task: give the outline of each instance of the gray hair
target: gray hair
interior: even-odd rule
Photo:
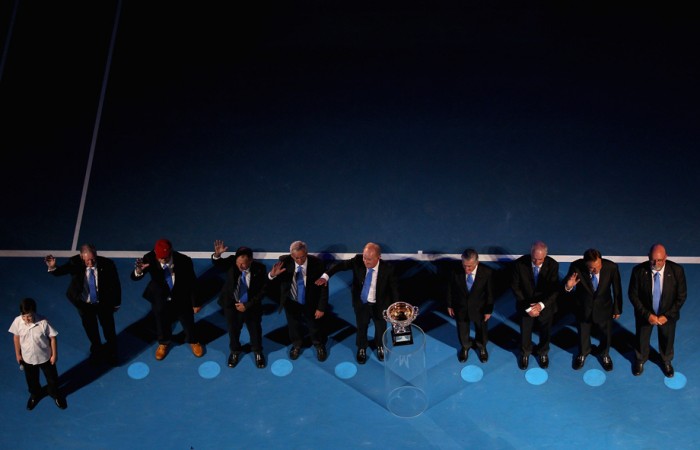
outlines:
[[[291,243],[290,248],[290,253],[297,251],[303,251],[301,250],[308,252],[306,243],[302,241],[295,241]]]

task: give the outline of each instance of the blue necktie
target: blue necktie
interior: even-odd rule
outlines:
[[[537,285],[539,273],[539,268],[540,267],[534,266],[534,280],[535,286]]]
[[[467,288],[468,292],[470,292],[472,288],[474,280],[472,272],[467,275]]]
[[[165,279],[171,291],[173,288],[173,284],[172,275],[170,269],[168,265],[164,265],[163,268]]]
[[[244,303],[248,301],[248,288],[246,278],[248,272],[244,270],[241,274],[240,279],[238,294],[238,302]]]
[[[305,303],[305,288],[303,270],[302,266],[298,266],[296,274],[297,298],[298,303],[303,304]]]
[[[96,284],[95,269],[93,268],[89,268],[88,284],[89,288],[90,298],[90,303],[96,303],[97,301],[97,291]]]
[[[598,279],[596,275],[595,274],[591,274],[591,281],[593,286],[593,290],[596,291],[597,291],[598,287]]]
[[[367,272],[362,290],[361,295],[361,299],[363,303],[367,303],[373,275],[374,269],[369,269]]]
[[[660,272],[657,271],[654,275],[653,290],[653,306],[654,312],[658,314],[659,304],[660,306],[661,293],[660,276]]]

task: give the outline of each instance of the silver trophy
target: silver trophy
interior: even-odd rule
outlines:
[[[392,304],[383,312],[384,319],[392,324],[392,341],[394,345],[409,345],[413,343],[413,338],[410,325],[416,318],[419,311],[418,307],[405,302],[400,301]]]

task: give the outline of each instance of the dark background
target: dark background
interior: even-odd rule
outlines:
[[[356,252],[369,240],[381,243],[387,253],[459,253],[468,245],[484,253],[524,253],[535,238],[547,241],[553,254],[577,254],[594,245],[606,255],[643,255],[652,241],[665,241],[670,254],[689,256],[700,254],[696,182],[699,103],[697,13],[665,6],[616,5],[600,2],[260,2],[243,6],[227,2],[183,5],[166,2],[122,2],[112,58],[108,56],[118,3],[81,2],[69,5],[25,1],[3,6],[4,69],[0,89],[2,136],[2,220],[1,249],[70,249],[91,142],[95,138],[95,155],[79,240],[95,241],[103,250],[147,250],[158,237],[169,236],[180,250],[209,251],[214,238],[251,246],[257,251],[284,252],[292,240],[305,239],[313,251]],[[107,62],[110,68],[98,130],[94,133]]]

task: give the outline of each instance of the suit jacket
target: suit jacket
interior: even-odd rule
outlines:
[[[484,314],[492,314],[494,306],[492,288],[492,281],[493,269],[479,262],[477,269],[475,278],[470,292],[467,291],[466,274],[461,266],[450,275],[447,290],[447,307],[459,310],[467,309],[467,313],[470,321],[475,322],[482,322]]]
[[[173,269],[175,276],[175,283],[171,291],[165,279],[165,274],[161,265],[156,256],[154,251],[150,251],[142,257],[144,264],[150,264],[143,271],[142,276],[138,276],[132,270],[130,278],[137,281],[143,279],[146,274],[150,274],[150,280],[143,293],[143,297],[152,303],[157,304],[161,304],[168,301],[169,297],[177,306],[182,307],[187,306],[192,307],[199,306],[195,293],[196,277],[194,270],[192,259],[190,257],[175,251],[172,252],[172,259]]]
[[[676,263],[667,260],[665,264],[662,288],[662,292],[658,315],[662,315],[671,320],[677,321],[680,317],[680,310],[687,297],[687,289],[684,269]],[[641,320],[648,323],[649,314],[655,314],[653,310],[652,289],[653,285],[652,274],[649,262],[644,262],[634,267],[631,275],[628,293],[629,298],[634,308],[636,319]]]
[[[99,293],[98,294],[99,302],[105,306],[114,308],[121,305],[121,286],[116,267],[113,261],[104,257],[96,256],[96,267]],[[85,304],[83,300],[83,295],[86,283],[86,266],[79,254],[70,258],[66,263],[49,272],[55,276],[71,275],[71,281],[66,292],[67,297],[71,303],[80,308]]]
[[[328,286],[318,286],[314,283],[322,276],[325,271],[325,263],[318,257],[311,255],[307,255],[306,286],[306,290],[305,305],[310,308],[325,312],[328,305]],[[272,282],[275,287],[280,289],[280,311],[283,309],[284,305],[290,298],[291,287],[295,270],[295,262],[289,254],[281,258],[285,272],[277,276]]]
[[[537,285],[535,285],[532,264],[532,259],[530,255],[524,255],[515,260],[513,267],[513,273],[511,287],[516,299],[516,311],[520,314],[528,314],[524,311],[533,303],[537,303],[541,302],[546,306],[540,315],[550,315],[555,313],[557,309],[557,298],[560,293],[559,270],[559,266],[558,262],[549,256],[545,257],[539,272]]]
[[[236,300],[234,296],[241,275],[241,271],[235,263],[236,257],[232,255],[225,258],[212,259],[214,266],[227,272],[226,279],[218,300],[219,305],[225,308],[235,308]],[[266,286],[268,282],[267,271],[265,264],[256,261],[252,261],[249,269],[250,273],[250,280],[248,290],[248,300],[246,303],[246,310],[261,307],[262,300],[266,293]]]
[[[376,285],[376,301],[378,306],[383,310],[387,308],[393,303],[399,301],[398,281],[392,265],[386,261],[379,259],[378,270]],[[362,305],[361,294],[367,270],[364,264],[362,254],[359,254],[350,259],[338,262],[326,272],[329,277],[338,272],[343,271],[352,270],[353,274],[352,289],[352,299],[353,307],[359,307]]]
[[[587,320],[592,317],[597,323],[612,319],[613,315],[622,314],[622,295],[620,274],[617,264],[607,259],[602,259],[602,265],[599,275],[599,283],[598,290],[594,291],[590,274],[583,259],[579,259],[571,263],[566,279],[574,273],[578,273],[580,281],[571,292],[565,295],[575,300],[579,320]]]

